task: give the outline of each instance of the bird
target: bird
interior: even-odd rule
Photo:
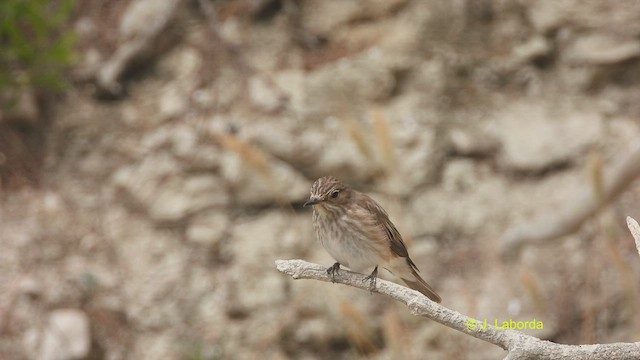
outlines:
[[[419,274],[419,270],[410,257],[405,243],[400,233],[390,219],[386,211],[378,203],[365,193],[357,191],[333,176],[325,176],[316,180],[311,187],[309,199],[302,206],[313,206],[312,223],[318,239],[325,249],[336,261],[327,271],[334,282],[341,265],[361,273],[373,268],[372,272],[365,279],[370,281],[370,290],[375,289],[379,265],[399,278],[410,288],[416,290],[435,302],[440,303],[442,299],[435,291]]]

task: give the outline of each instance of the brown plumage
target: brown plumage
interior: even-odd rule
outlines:
[[[378,266],[382,266],[401,279],[411,288],[420,292],[435,302],[440,302],[442,298],[420,277],[418,268],[410,258],[402,237],[382,207],[367,195],[351,188],[333,176],[325,176],[315,181],[311,188],[311,196],[304,206],[313,205],[313,225],[319,240],[327,251],[338,262],[326,271],[332,275],[343,265],[355,271],[363,272],[373,268],[370,278],[374,287]]]

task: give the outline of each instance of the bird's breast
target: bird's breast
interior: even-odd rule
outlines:
[[[378,239],[373,238],[363,222],[359,221],[345,213],[338,216],[328,216],[318,211],[314,211],[313,221],[317,236],[319,240],[327,252],[337,261],[355,271],[363,272],[376,266],[384,262],[386,253],[390,248]]]

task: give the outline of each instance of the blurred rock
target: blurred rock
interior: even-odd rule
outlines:
[[[634,0],[620,0],[613,2],[604,2],[596,0],[577,0],[551,1],[537,0],[523,3],[528,19],[538,33],[552,36],[556,30],[570,28],[582,30],[593,30],[605,33],[613,33],[633,37],[640,34],[640,25],[637,20],[640,16],[640,9]]]
[[[158,333],[154,333],[150,335],[144,334],[139,336],[139,339],[134,343],[130,353],[127,354],[127,358],[138,359],[170,359],[179,358],[177,349],[187,346],[184,343],[177,340],[177,334],[173,332]]]
[[[165,26],[170,17],[174,15],[177,4],[182,0],[174,0],[162,2],[157,2],[153,0],[137,0],[130,3],[120,20],[119,33],[122,39],[127,39],[137,37],[146,37],[156,35],[157,29]]]
[[[548,56],[552,49],[551,45],[547,39],[541,36],[535,36],[524,43],[519,45],[513,49],[513,53],[515,60],[519,63],[525,63],[537,60]]]
[[[166,139],[170,145],[173,154],[183,159],[190,159],[197,156],[196,154],[207,151],[208,149],[198,143],[198,130],[188,126],[172,126],[167,128],[169,135]]]
[[[450,193],[462,193],[470,190],[477,181],[479,175],[476,167],[473,161],[465,159],[449,161],[444,171],[443,170],[442,183],[443,189]]]
[[[51,312],[47,323],[44,329],[32,329],[27,333],[25,341],[27,346],[31,349],[33,358],[39,360],[64,360],[83,359],[87,357],[91,349],[91,345],[90,324],[89,319],[84,312],[74,309],[60,309]]]
[[[529,20],[537,31],[541,34],[546,34],[558,28],[563,22],[565,14],[562,10],[564,4],[552,1],[534,1],[527,5],[527,15]]]
[[[182,177],[160,184],[156,190],[156,196],[149,205],[149,215],[154,219],[161,221],[175,221],[183,219],[187,216],[212,206],[220,206],[226,203],[227,197],[224,193],[222,183],[219,179],[211,175],[194,175],[187,177]]]
[[[295,69],[288,69],[278,72],[273,75],[273,81],[283,93],[283,94],[288,100],[288,104],[294,113],[301,114],[305,113],[305,106],[307,99],[305,85],[306,74],[303,70],[293,68]]]
[[[559,77],[563,83],[567,84],[567,87],[582,92],[592,91],[605,83],[608,72],[609,70],[588,65],[572,65],[562,64],[558,67],[559,71]]]
[[[246,271],[271,269],[272,264],[264,259],[273,257],[274,262],[277,257],[301,256],[311,247],[315,245],[310,213],[295,215],[277,211],[269,211],[260,216],[250,217],[245,217],[236,222],[232,228],[233,250],[235,257],[235,264],[245,268]]]
[[[17,89],[3,90],[4,92],[0,98],[2,107],[0,110],[0,123],[6,121],[15,123],[24,126],[25,128],[38,126],[40,119],[40,110],[35,93],[32,89],[26,88],[24,89]]]
[[[184,177],[180,172],[181,167],[174,159],[167,155],[158,154],[146,158],[139,164],[122,168],[114,174],[113,181],[117,187],[125,193],[129,199],[134,200],[134,205],[143,208],[155,221],[177,221],[204,209],[215,206],[224,206],[228,201],[228,195],[221,180],[214,175],[202,174],[195,174]]]
[[[279,258],[299,257],[314,245],[310,214],[288,215],[282,212],[271,211],[256,217],[244,218],[234,224],[232,236],[232,244],[234,256],[234,266],[241,270],[231,275],[234,309],[240,309],[244,312],[256,310],[265,306],[274,305],[285,300],[286,293],[279,291],[273,291],[283,287],[286,281],[280,274],[272,271],[274,261]],[[245,276],[252,273],[259,276]]]
[[[288,164],[261,152],[257,152],[252,155],[233,151],[227,151],[220,155],[220,169],[222,178],[227,188],[231,190],[231,197],[236,205],[247,206],[253,206],[288,203],[301,201],[308,194],[309,183],[301,174]],[[259,159],[252,159],[259,156]]]
[[[44,291],[43,284],[36,278],[32,276],[27,276],[19,281],[18,286],[18,290],[20,294],[26,295],[32,297],[38,297],[42,296]]]
[[[441,164],[441,153],[436,137],[435,129],[428,127],[421,127],[421,131],[416,131],[418,124],[414,123],[411,118],[400,119],[390,120],[390,135],[393,141],[393,155],[378,154],[384,164],[385,156],[392,161],[390,165],[388,160],[385,165],[386,177],[383,188],[387,193],[399,196],[406,196],[411,194],[417,187],[433,181],[439,176],[438,168]],[[374,145],[380,153],[388,150],[384,150],[384,146],[378,138]],[[397,158],[401,153],[401,159]]]
[[[217,173],[219,166],[219,147],[209,141],[199,132],[198,127],[180,124],[167,124],[156,128],[154,131],[149,131],[137,144],[131,155],[137,157],[141,157],[148,156],[153,153],[169,150],[171,154],[176,157],[175,162],[176,170],[179,168],[191,172],[207,173],[205,172]]]
[[[188,105],[187,100],[184,95],[179,93],[175,87],[168,87],[163,93],[160,98],[159,104],[158,115],[160,121],[164,121],[178,116],[184,113]]]
[[[193,104],[199,107],[200,110],[209,111],[215,104],[215,100],[213,96],[212,91],[208,89],[199,89],[193,91],[191,98]]]
[[[117,257],[127,267],[119,286],[119,295],[124,306],[123,310],[129,323],[135,323],[140,332],[153,331],[164,329],[173,329],[183,324],[191,309],[185,306],[185,289],[190,280],[190,269],[203,266],[190,247],[175,238],[172,232],[159,228],[143,216],[134,216],[126,212],[127,218],[121,222],[124,226],[110,230],[110,241],[118,242]],[[196,254],[205,258],[206,252]],[[207,288],[211,291],[211,285]]]
[[[159,61],[158,66],[158,71],[162,73],[167,77],[171,76],[171,80],[163,84],[159,92],[159,97],[151,100],[157,103],[158,112],[156,121],[161,122],[184,115],[190,107],[190,101],[195,90],[194,90],[201,80],[199,74],[203,62],[201,54],[195,49],[191,47],[185,46],[176,49],[170,52]]]
[[[342,27],[348,22],[365,19],[369,20],[387,15],[405,5],[408,0],[377,0],[355,1],[350,0],[333,2],[329,1],[313,0],[304,5],[304,21],[314,33],[325,35]]]
[[[304,90],[306,98],[304,112],[309,116],[341,115],[342,111],[361,108],[368,101],[379,101],[387,99],[391,94],[396,85],[395,79],[392,68],[381,62],[364,56],[359,56],[332,62],[308,74],[305,80]]]
[[[579,37],[564,50],[564,57],[567,62],[574,64],[585,64],[600,65],[620,63],[627,60],[640,57],[640,40],[633,38],[627,38],[611,35],[599,33],[594,33]]]
[[[557,107],[553,107],[548,104],[537,102],[525,102],[521,101],[508,106],[495,115],[495,120],[489,130],[502,144],[497,162],[503,168],[515,171],[538,172],[553,166],[571,161],[575,157],[581,155],[586,148],[596,142],[601,134],[602,128],[602,119],[598,113],[584,108],[568,109]]]
[[[479,165],[469,160],[459,160],[453,162],[449,162],[443,172],[443,178],[446,188],[431,188],[421,191],[416,191],[409,203],[411,210],[407,212],[407,232],[416,235],[437,235],[446,233],[454,229],[457,237],[475,234],[479,232],[490,233],[500,226],[499,222],[491,221],[502,215],[509,204],[509,200],[500,194],[508,192],[506,183],[501,179],[490,176],[491,171],[484,165]],[[483,211],[474,210],[482,207]]]
[[[475,157],[486,156],[494,152],[499,148],[499,144],[496,138],[490,134],[483,128],[466,126],[467,127],[455,127],[450,129],[448,133],[448,139],[453,152],[458,155]]]
[[[315,154],[303,140],[300,135],[307,131],[307,127],[303,121],[287,116],[280,115],[273,117],[265,117],[260,119],[254,123],[243,125],[240,131],[242,138],[255,145],[276,158],[280,159],[297,168],[303,168],[307,166],[315,160]]]
[[[313,179],[328,175],[339,175],[342,180],[350,183],[367,181],[380,171],[380,163],[373,160],[373,153],[369,143],[370,133],[364,125],[352,119],[340,119],[336,117],[327,117],[316,126],[301,133],[298,139],[307,150],[308,156],[307,172]],[[310,187],[310,180],[307,187]]]
[[[436,102],[446,88],[448,79],[446,75],[447,65],[445,61],[441,59],[436,58],[419,63],[413,68],[412,75],[407,81],[421,95],[421,101]],[[405,97],[410,97],[415,96],[411,92]],[[394,101],[403,101],[403,96]]]
[[[118,43],[110,58],[98,69],[96,76],[98,86],[103,93],[108,96],[120,95],[122,91],[122,86],[118,81],[127,68],[131,65],[133,61],[142,57],[159,52],[163,47],[160,40],[168,41],[172,37],[165,32],[165,36],[159,36],[168,26],[173,18],[177,13],[182,0],[169,0],[160,2],[153,0],[137,0],[131,2],[121,17],[118,29]]]
[[[365,5],[359,1],[347,1],[331,2],[319,0],[313,0],[303,7],[304,13],[304,22],[311,32],[325,36],[361,13]]]
[[[189,224],[186,235],[188,240],[192,242],[204,245],[213,245],[220,241],[227,231],[229,231],[229,220],[227,215],[221,211],[212,210],[200,213],[193,218]]]
[[[272,112],[277,110],[284,105],[286,99],[281,90],[277,88],[275,84],[261,77],[254,76],[249,82],[249,95],[252,102],[260,109],[267,112]]]
[[[309,344],[329,346],[334,329],[332,327],[328,322],[315,318],[310,318],[306,319],[301,319],[300,323],[293,335],[293,340],[301,344]]]

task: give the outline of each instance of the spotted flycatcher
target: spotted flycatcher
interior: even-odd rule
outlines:
[[[399,278],[411,288],[420,292],[433,301],[441,302],[440,296],[419,275],[417,266],[410,258],[405,244],[400,234],[382,207],[367,195],[351,188],[333,176],[325,176],[315,181],[311,188],[310,198],[303,206],[313,205],[313,225],[318,238],[326,250],[337,262],[326,271],[333,278],[342,265],[358,272],[363,272],[373,268],[372,272],[367,278],[371,281],[370,288],[375,288],[378,266],[382,266]]]

